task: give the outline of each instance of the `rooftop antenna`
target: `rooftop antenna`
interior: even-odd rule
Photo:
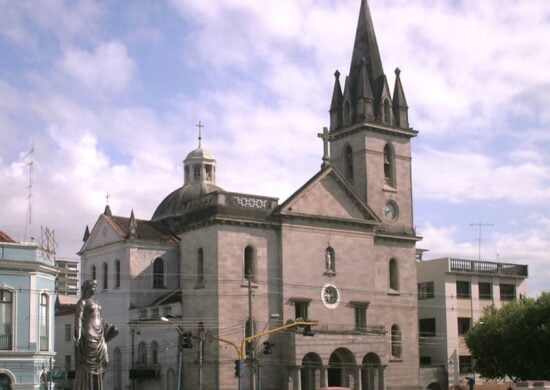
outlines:
[[[204,128],[204,125],[203,125],[200,120],[195,126],[198,127],[199,131],[198,142],[199,140],[199,148],[201,147],[202,133],[202,128]]]
[[[29,152],[23,157],[24,164],[28,166],[29,170],[29,179],[27,189],[28,190],[27,201],[28,201],[26,218],[25,225],[25,241],[30,242],[34,240],[34,238],[32,235],[32,196],[33,182],[34,160],[34,143],[35,142],[31,141],[31,148]]]
[[[47,255],[50,259],[55,259],[56,251],[58,247],[58,244],[55,239],[55,231],[41,225],[41,235],[39,240],[39,244],[42,249],[46,251]]]
[[[479,228],[478,239],[478,260],[481,260],[481,255],[482,235],[482,228],[486,226],[494,226],[494,224],[488,223],[482,223],[481,221],[478,223],[470,223],[470,226],[476,226]]]

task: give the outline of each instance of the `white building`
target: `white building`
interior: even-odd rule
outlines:
[[[463,337],[471,326],[482,318],[485,308],[493,305],[498,308],[506,303],[520,298],[526,291],[525,281],[528,275],[527,265],[448,258],[417,261],[419,330],[420,340],[420,362],[422,367],[443,367],[448,376],[448,385],[458,385],[467,376],[472,376],[472,359]],[[440,383],[441,388],[445,388],[447,384]],[[430,383],[424,383],[424,389]]]
[[[56,282],[56,287],[57,293],[61,295],[80,296],[80,288],[81,284],[80,277],[80,259],[58,258],[54,261],[58,270],[58,276]]]

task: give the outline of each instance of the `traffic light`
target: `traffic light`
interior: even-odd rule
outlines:
[[[275,345],[273,342],[267,341],[263,341],[264,349],[263,353],[267,355],[270,354],[272,354],[272,347],[276,346]]]
[[[235,377],[240,377],[241,375],[241,361],[239,360],[235,360]]]
[[[184,332],[186,333],[182,333],[182,348],[187,348],[185,349],[193,348],[192,339],[191,341],[192,333],[190,332]]]

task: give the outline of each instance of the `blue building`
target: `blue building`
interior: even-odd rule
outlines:
[[[56,268],[53,254],[41,248],[34,243],[17,243],[0,230],[0,390],[9,389],[28,389],[47,388],[47,371],[55,364],[54,337],[54,317]]]

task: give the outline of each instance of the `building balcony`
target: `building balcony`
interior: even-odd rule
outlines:
[[[524,278],[528,278],[528,266],[519,264],[501,263],[476,260],[456,259],[452,258],[449,261],[449,271],[454,272],[476,273],[476,274],[512,276]]]

